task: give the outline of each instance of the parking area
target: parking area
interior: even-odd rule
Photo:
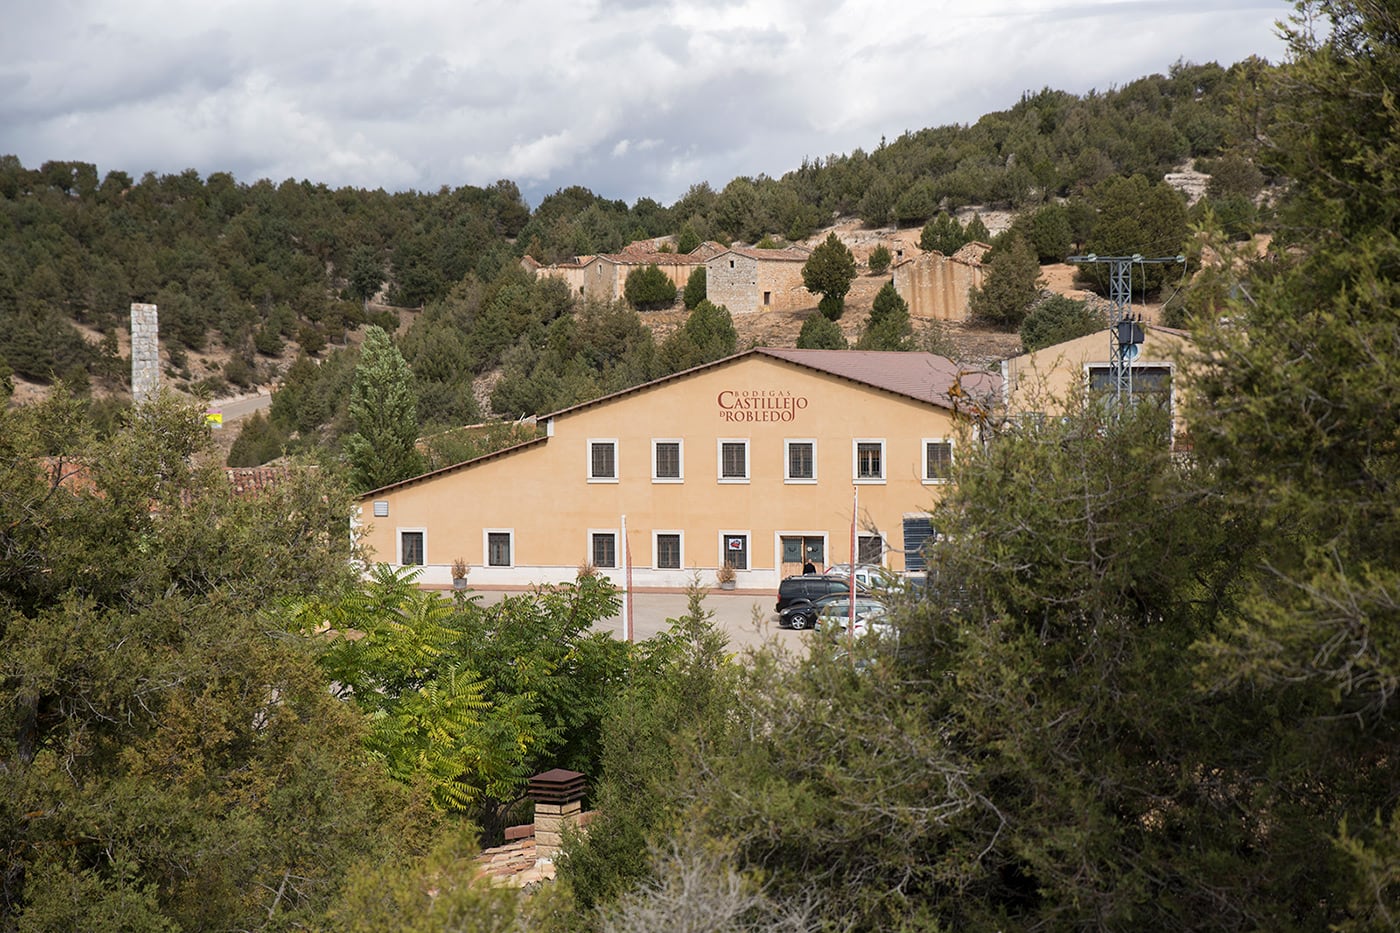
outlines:
[[[798,641],[802,633],[778,628],[774,605],[777,597],[774,593],[749,591],[737,592],[710,590],[705,599],[705,608],[713,613],[717,625],[726,632],[733,648],[756,646],[770,639]],[[683,592],[666,592],[649,591],[633,594],[634,640],[641,641],[664,630],[668,619],[681,617],[688,611],[688,596]],[[621,613],[597,627],[621,639],[623,632],[623,621]],[[498,591],[472,589],[489,605],[507,594]]]

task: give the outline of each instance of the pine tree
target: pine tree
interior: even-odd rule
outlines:
[[[839,318],[844,308],[844,299],[856,274],[855,259],[849,248],[832,232],[811,254],[802,269],[803,284],[809,291],[823,296],[819,305],[823,314],[833,321]]]
[[[922,228],[919,244],[919,248],[927,252],[936,251],[946,256],[951,255],[969,240],[958,222],[945,211],[941,211]]]
[[[909,350],[913,348],[912,329],[907,303],[897,293],[892,283],[886,282],[874,300],[871,313],[865,330],[857,344],[857,349],[868,350]]]
[[[415,475],[421,471],[422,461],[415,445],[418,437],[417,399],[411,371],[385,331],[377,326],[367,328],[351,391],[349,411],[355,430],[344,437],[343,443],[357,489],[365,490],[377,488]]]
[[[1021,237],[1013,236],[1008,243],[997,247],[992,253],[986,268],[982,286],[971,290],[969,298],[970,309],[974,317],[991,325],[1010,329],[1018,327],[1024,319],[1038,294],[1040,268],[1034,253]]]

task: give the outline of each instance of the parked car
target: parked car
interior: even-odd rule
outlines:
[[[851,619],[851,601],[849,596],[843,595],[824,600],[818,609],[815,627],[818,631],[837,632],[845,632]],[[865,634],[875,626],[888,626],[884,621],[887,611],[885,603],[873,597],[858,595],[855,604],[855,617],[853,634],[858,637]]]
[[[893,576],[892,572],[878,565],[866,564],[859,564],[855,569],[854,575],[858,583],[869,589],[873,589],[886,585]],[[836,564],[827,568],[826,574],[840,576],[848,578],[852,575],[850,564]]]
[[[816,617],[815,605],[822,597],[849,595],[851,584],[850,578],[837,575],[806,574],[784,578],[780,583],[776,605],[780,626],[800,629],[811,627]],[[857,595],[869,595],[868,589],[857,583]]]

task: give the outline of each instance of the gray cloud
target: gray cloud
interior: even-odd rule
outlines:
[[[670,204],[694,182],[708,181],[718,190],[735,176],[780,175],[808,158],[875,147],[881,137],[927,126],[971,121],[1046,85],[1077,93],[1121,85],[1179,60],[1233,62],[1253,53],[1277,61],[1283,51],[1271,25],[1290,9],[1282,0],[986,0],[976,5],[939,1],[912,6],[887,0],[736,0],[698,5],[668,0],[470,0],[327,1],[129,0],[123,3],[23,4],[0,34],[0,153],[14,153],[30,166],[58,158],[96,162],[100,171],[231,171],[241,180],[307,178],[327,184],[426,190],[513,178],[532,202],[573,183],[628,202],[645,196]]]

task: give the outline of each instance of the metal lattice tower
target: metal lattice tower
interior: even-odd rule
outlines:
[[[1185,263],[1185,256],[1144,258],[1140,253],[1129,256],[1100,256],[1092,254],[1069,256],[1066,263],[1108,264],[1110,275],[1109,297],[1111,306],[1109,328],[1110,341],[1109,354],[1111,378],[1116,400],[1121,403],[1126,398],[1130,403],[1132,396],[1132,360],[1135,354],[1134,349],[1142,340],[1140,319],[1135,321],[1131,314],[1131,270],[1133,265]]]

